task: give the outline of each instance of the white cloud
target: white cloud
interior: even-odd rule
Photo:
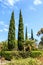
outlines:
[[[4,31],[7,32],[9,30],[6,28],[4,28]]]
[[[39,5],[42,4],[42,0],[34,0],[33,4],[35,5]]]
[[[0,25],[1,25],[8,28],[8,25],[6,24],[2,21],[0,21]]]
[[[3,31],[7,32],[8,31],[8,27],[10,27],[2,21],[0,21],[0,26],[2,26],[2,30],[0,30],[0,32],[4,32]]]
[[[32,5],[30,8],[30,10],[35,11],[36,11],[36,7],[35,9]]]
[[[13,7],[14,5],[15,4],[21,0],[0,0],[1,3],[6,6],[10,6]]]
[[[14,0],[7,0],[6,4],[7,3],[9,5],[13,6],[15,2]]]
[[[8,28],[9,26],[8,25],[4,25],[4,27]]]
[[[0,32],[3,32],[3,30],[0,30]]]

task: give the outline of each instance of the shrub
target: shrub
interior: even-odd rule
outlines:
[[[0,55],[1,57],[4,56],[4,51],[0,51]]]
[[[32,51],[30,55],[30,56],[34,58],[35,57],[39,57],[43,54],[39,51]]]
[[[4,51],[1,51],[0,53],[1,57],[4,57],[5,59],[10,61],[12,58],[12,57],[11,53],[8,53]]]
[[[23,51],[18,54],[21,55],[22,58],[25,58],[30,57],[30,53],[32,52],[26,51],[25,52]]]
[[[18,59],[22,57],[19,55],[19,51],[15,51],[11,53],[12,57],[13,55],[15,59]]]
[[[12,55],[8,53],[5,53],[4,56],[6,60],[11,61],[12,57]]]
[[[26,58],[30,57],[34,58],[42,56],[42,55],[41,51],[24,51],[26,52],[23,51],[21,52],[19,52],[19,56],[20,54],[22,58]]]
[[[8,49],[8,43],[9,42],[5,41],[1,43],[3,43],[2,49],[3,51],[7,51]]]
[[[0,54],[3,58],[4,56],[6,60],[11,60],[13,56],[15,59],[24,58],[33,57],[34,58],[42,56],[43,53],[40,51],[4,51],[0,52]]]

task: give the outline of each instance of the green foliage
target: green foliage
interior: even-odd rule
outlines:
[[[19,21],[18,32],[18,48],[20,51],[23,50],[23,46],[24,40],[24,31],[23,22],[21,10],[20,9]]]
[[[26,58],[30,57],[31,52],[27,51],[28,52],[24,51],[26,52],[23,51],[21,52],[19,52],[19,54],[22,58]]]
[[[41,48],[43,51],[43,35],[41,38],[41,41],[40,41],[38,46],[40,50]],[[43,28],[42,28],[37,32],[37,36],[41,36],[39,35],[43,34]]]
[[[31,28],[31,38],[33,41],[33,30]]]
[[[26,52],[23,51],[21,52],[19,52],[19,54],[22,58],[26,58],[30,57],[34,58],[41,57],[43,53],[40,51],[24,51]]]
[[[42,35],[41,40],[39,43],[38,48],[43,50],[43,37]]]
[[[37,33],[38,36],[42,34],[43,34],[43,28],[41,28]]]
[[[25,45],[26,49],[28,46],[30,50],[35,50],[36,48],[35,40],[27,40],[25,41]]]
[[[11,61],[12,57],[12,55],[11,55],[7,53],[8,54],[4,54],[4,56],[6,60]]]
[[[25,40],[28,40],[27,30],[27,26],[26,29]]]
[[[35,58],[36,56],[36,58],[41,56],[43,54],[39,51],[32,51],[30,55],[30,57],[31,57]]]
[[[43,65],[43,64],[40,60],[32,58],[28,58],[24,59],[14,60],[14,62],[11,62],[6,65]]]
[[[31,45],[36,42],[33,40],[26,40],[25,43],[26,46],[30,45],[29,44]]]
[[[19,55],[20,51],[13,51],[9,53],[15,58],[16,59],[22,58],[21,57],[20,53]]]
[[[38,46],[40,50],[41,48],[43,51],[43,35],[41,38],[41,41],[40,41]],[[37,32],[37,36],[41,36],[39,35],[43,34],[43,28],[42,28]]]
[[[3,43],[2,48],[3,51],[7,51],[8,49],[8,42],[6,40],[5,42],[1,42]]]
[[[13,65],[15,64],[11,62],[7,65]]]
[[[15,44],[15,48],[12,50],[18,50],[18,40],[14,40]]]
[[[14,43],[15,37],[15,23],[14,16],[14,12],[12,12],[10,23],[9,27],[8,38],[8,49],[11,50],[15,47],[15,41]]]
[[[12,57],[11,53],[7,52],[6,52],[2,50],[0,53],[1,56],[5,58],[6,61],[7,59],[9,62],[12,58]]]
[[[22,57],[19,53],[21,52],[17,51],[2,51],[4,50],[0,51],[0,56],[4,57],[6,60],[10,60],[14,57],[16,59],[18,59]]]
[[[43,51],[4,51],[0,52],[0,54],[3,58],[4,56],[6,60],[12,60],[10,59],[15,58],[15,60],[18,59],[22,58],[25,59],[30,57],[33,58],[42,57],[43,55]]]
[[[40,61],[36,59],[32,59],[34,60],[30,59],[29,61],[29,65],[42,65],[42,63],[40,63]]]

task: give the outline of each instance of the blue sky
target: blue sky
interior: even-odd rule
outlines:
[[[27,25],[28,31],[28,35],[30,38],[31,29],[33,29],[34,34],[34,38],[38,39],[39,41],[39,37],[37,37],[36,33],[41,29],[39,28],[43,28],[43,0],[0,0],[0,41],[7,40],[8,36],[8,30],[11,16],[12,11],[14,10],[14,13],[15,17],[14,15],[16,27],[16,37],[17,35],[18,27],[19,17],[19,13],[21,8],[22,12],[24,25],[24,32]]]

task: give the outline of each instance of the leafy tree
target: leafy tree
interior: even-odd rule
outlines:
[[[38,36],[42,34],[43,34],[43,28],[42,28],[37,32],[37,36]]]
[[[40,40],[38,47],[40,48],[38,49],[43,49],[43,35],[41,38],[41,42]]]
[[[41,40],[39,43],[39,48],[42,49],[43,49],[43,37],[42,35]],[[43,34],[43,28],[42,28],[37,32],[37,36],[41,36],[39,35]]]
[[[42,35],[41,40],[39,44],[43,45],[43,37]]]
[[[31,28],[31,39],[34,40],[33,35],[33,30]]]
[[[35,50],[36,48],[35,40],[26,40],[25,43],[25,48],[28,48],[28,51],[31,47],[31,50]]]
[[[26,26],[26,29],[25,40],[28,40],[27,28]]]
[[[11,50],[15,47],[15,41],[14,43],[15,37],[15,23],[14,16],[14,12],[12,12],[10,23],[9,27],[8,38],[8,49]]]
[[[23,49],[24,37],[24,32],[23,21],[21,10],[20,9],[19,21],[18,32],[18,49],[21,51]]]

